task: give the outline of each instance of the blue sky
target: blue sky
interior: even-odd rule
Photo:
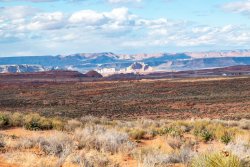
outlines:
[[[201,0],[112,0],[6,0],[0,0],[0,56],[19,56],[42,55],[50,55],[93,52],[98,52],[133,53],[177,52],[192,51],[226,50],[237,49],[249,49],[250,39],[250,0],[211,0],[207,1]]]

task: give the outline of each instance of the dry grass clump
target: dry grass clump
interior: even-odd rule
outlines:
[[[70,157],[71,162],[80,166],[81,167],[106,167],[111,166],[113,167],[113,163],[106,155],[95,150],[87,151],[82,150],[81,152],[76,154],[72,154]]]
[[[39,156],[33,153],[27,152],[11,152],[13,153],[8,153],[4,155],[4,157],[7,161],[7,162],[11,164],[15,164],[19,166],[26,167],[61,167],[57,165],[57,161],[58,161],[56,157],[50,156]]]
[[[31,138],[27,138],[21,137],[23,138],[19,138],[16,140],[12,140],[14,139],[9,140],[9,145],[8,143],[9,148],[13,148],[21,150],[22,149],[29,149],[33,148],[38,145],[38,138],[33,137]]]
[[[129,128],[130,130],[130,128],[147,129],[158,128],[164,125],[169,121],[165,120],[158,120],[158,121],[147,119],[142,118],[140,119],[129,121],[121,121],[123,120],[116,121],[117,125],[117,127],[122,128]]]
[[[62,120],[57,118],[48,118],[41,116],[38,114],[28,113],[30,114],[22,114],[17,112],[12,114],[10,113],[0,113],[0,129],[14,127],[24,127],[29,130],[48,130],[52,129],[63,130],[64,128],[64,124]]]
[[[119,132],[117,130],[113,129],[108,129],[102,126],[98,125],[96,126],[88,126],[82,129],[77,129],[74,134],[75,138],[78,143],[78,147],[79,149],[83,148],[90,149],[95,149],[99,151],[108,152],[112,153],[113,154],[119,152],[125,152],[133,149],[134,148],[134,144],[133,143],[129,141],[129,138],[127,133]]]
[[[220,124],[227,127],[235,127],[239,126],[239,121],[230,120],[226,120],[214,119],[215,120],[211,120],[211,122],[216,124]]]
[[[79,121],[74,119],[70,119],[72,120],[68,120],[66,125],[65,126],[65,130],[69,131],[73,131],[78,128],[83,126],[82,122]]]
[[[210,120],[203,120],[205,121],[200,120],[199,121],[195,121],[192,123],[193,127],[192,131],[194,135],[198,137],[201,140],[205,142],[207,142],[215,139],[222,142],[222,143],[227,144],[230,142],[234,140],[235,136],[240,134],[244,133],[242,130],[237,127],[230,127],[223,123],[217,120],[216,121]]]
[[[73,146],[73,140],[66,134],[62,132],[54,132],[54,134],[50,136],[44,137],[19,137],[13,138],[10,136],[5,138],[5,142],[6,142],[8,147],[10,148],[21,149],[28,149],[36,147],[40,148],[46,155],[61,156],[62,153],[66,151],[64,150],[71,149]]]
[[[145,138],[145,135],[148,133],[144,130],[140,129],[134,129],[130,131],[129,134],[130,138],[131,138],[135,140],[140,140]]]
[[[58,132],[53,135],[45,138],[43,138],[39,137],[38,140],[39,148],[47,155],[51,155],[59,157],[65,156],[65,154],[69,154],[73,148],[73,141],[67,134],[60,132]]]
[[[53,128],[52,123],[50,120],[40,116],[41,115],[35,114],[29,114],[31,115],[26,115],[24,119],[24,127],[29,130],[48,130]]]
[[[176,149],[180,149],[183,144],[183,142],[181,138],[182,137],[170,137],[168,138],[167,139],[167,144],[172,148],[175,150]]]
[[[247,167],[248,166],[250,166],[250,143],[249,138],[241,136],[242,137],[238,137],[234,142],[230,142],[226,147],[227,150],[231,152],[238,157],[239,157],[242,162],[243,165]]]
[[[205,120],[204,121],[198,120],[199,121],[194,121],[193,124],[193,131],[192,129],[193,134],[203,141],[206,142],[213,140],[214,136],[213,131],[209,129],[208,128],[209,124],[210,125],[209,121]]]
[[[156,131],[158,135],[169,135],[173,137],[179,137],[183,136],[183,132],[181,128],[177,126],[175,126],[169,125],[171,126],[167,126],[157,129]]]
[[[250,120],[244,119],[243,119],[239,121],[239,127],[243,129],[250,130]]]
[[[9,137],[5,139],[7,149],[16,150],[13,152],[24,151],[28,149],[34,149],[42,153],[42,158],[41,156],[37,166],[42,166],[42,164],[47,163],[47,159],[45,157],[49,158],[54,157],[54,161],[56,165],[57,166],[61,166],[65,161],[68,156],[72,153],[73,149],[73,141],[67,134],[60,132],[55,132],[52,136],[44,137],[34,137],[28,138],[26,137],[14,138]],[[29,166],[29,159],[24,160],[20,159],[22,166]],[[9,156],[12,157],[13,155],[14,160],[17,160],[18,156],[14,154]],[[36,155],[30,155],[35,159],[39,159]],[[56,166],[50,164],[47,166]],[[23,161],[28,161],[27,164]],[[19,158],[23,158],[25,157],[21,157]]]
[[[115,122],[110,120],[105,117],[104,117],[99,118],[101,117],[95,117],[90,115],[88,116],[81,117],[79,121],[84,125],[88,124],[97,125],[97,124],[102,125],[114,125],[115,123]]]
[[[168,155],[163,153],[158,150],[143,150],[136,154],[139,154],[137,155],[136,155],[138,160],[139,160],[140,164],[140,166],[145,167],[154,167],[166,165],[170,163],[171,161],[171,159],[169,159]]]
[[[193,160],[191,164],[191,167],[242,167],[242,165],[240,159],[236,156],[230,153],[226,155],[222,153],[209,153],[207,154],[203,154],[199,155],[195,158]]]
[[[192,150],[193,149],[186,147],[184,147],[179,150],[171,153],[164,153],[158,149],[151,148],[145,149],[140,149],[133,153],[133,156],[139,161],[141,166],[144,167],[160,167],[167,166],[180,163],[185,164],[187,165],[191,160],[195,154]]]

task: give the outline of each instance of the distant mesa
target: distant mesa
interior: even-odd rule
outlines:
[[[92,70],[90,71],[85,74],[87,77],[98,78],[102,78],[103,76],[99,73],[96,71]]]
[[[146,74],[154,72],[163,72],[180,71],[195,70],[210,69],[221,68],[240,65],[250,65],[250,50],[234,50],[230,51],[221,51],[199,52],[170,53],[142,54],[117,54],[108,52],[98,53],[80,53],[67,55],[47,56],[32,56],[4,57],[0,57],[0,73],[25,73],[58,70],[63,70],[78,71],[84,74],[91,70],[95,70],[96,73],[91,72],[88,76],[98,77],[124,73],[125,74],[131,73],[142,74]]]
[[[136,70],[143,71],[152,70],[152,68],[148,65],[142,62],[140,63],[141,62],[137,62],[133,63],[129,68],[128,66],[128,70]]]

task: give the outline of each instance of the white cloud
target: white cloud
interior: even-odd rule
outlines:
[[[15,42],[19,42],[25,48],[30,45],[34,45],[34,50],[29,50],[31,53],[40,52],[44,54],[55,53],[73,52],[96,51],[111,51],[125,49],[136,49],[141,48],[145,49],[171,46],[180,47],[219,46],[244,46],[249,44],[250,40],[250,34],[249,27],[243,26],[228,25],[215,27],[207,25],[200,25],[196,23],[191,23],[184,21],[179,21],[162,18],[149,19],[141,17],[130,12],[128,8],[115,8],[109,11],[101,12],[90,10],[83,10],[70,13],[57,12],[45,13],[37,10],[33,13],[24,10],[30,7],[22,7],[4,8],[0,16],[0,40],[1,44],[0,49],[5,45]],[[11,14],[14,9],[18,13]],[[47,49],[47,52],[43,51],[43,47]]]
[[[39,11],[38,9],[32,7],[26,6],[14,6],[12,7],[0,7],[0,17],[7,19],[13,20],[16,19],[20,19],[28,17],[33,15]]]
[[[29,23],[23,27],[24,29],[31,30],[46,30],[59,29],[65,26],[65,21],[64,14],[60,12],[54,12],[52,13],[41,13],[35,16],[31,19],[30,23]]]
[[[223,8],[226,10],[231,11],[236,13],[249,14],[250,14],[250,0],[245,0],[243,1],[239,1],[227,3],[223,5]]]
[[[102,25],[115,23],[120,24],[125,24],[129,21],[135,19],[135,16],[129,13],[127,8],[121,7],[123,8],[116,8],[109,12],[98,12],[91,10],[84,10],[73,13],[70,17],[69,20],[70,23],[75,23],[89,25],[95,26],[96,25]]]
[[[101,24],[100,23],[105,20],[105,16],[101,13],[96,12],[91,10],[82,10],[84,11],[80,11],[73,13],[69,19],[70,22],[73,23],[81,23],[89,25]]]

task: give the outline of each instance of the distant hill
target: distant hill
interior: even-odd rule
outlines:
[[[109,75],[123,73],[139,73],[144,74],[150,72],[163,72],[172,71],[195,70],[213,68],[217,68],[241,65],[250,65],[250,50],[237,50],[233,51],[222,51],[200,52],[171,53],[145,54],[117,54],[109,52],[99,53],[83,53],[67,55],[45,56],[1,57],[0,60],[0,73],[36,72],[45,71],[54,69],[57,70],[70,70],[85,73],[91,70],[97,71],[103,75]]]
[[[9,82],[7,83],[16,82],[60,82],[79,81],[94,81],[95,79],[102,78],[102,75],[95,71],[91,71],[85,74],[83,74],[77,71],[59,70],[53,70],[49,71],[38,72],[20,73],[4,73],[0,74],[0,83],[3,82]]]
[[[102,78],[103,76],[99,73],[93,70],[90,71],[85,74],[85,76],[95,78]]]

